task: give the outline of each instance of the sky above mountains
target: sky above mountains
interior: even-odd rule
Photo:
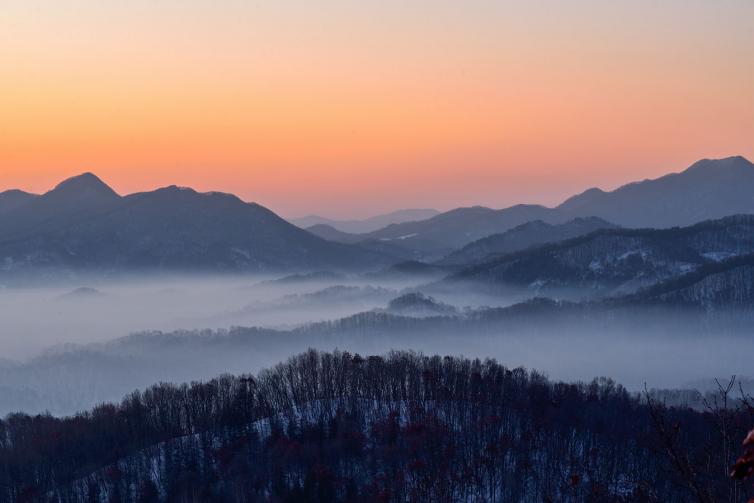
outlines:
[[[241,1],[175,0],[118,2],[86,0],[8,0],[0,8],[0,190],[14,186],[41,193],[66,176],[89,170],[97,172],[122,194],[172,184],[232,192],[288,216],[318,213],[336,217],[358,217],[402,207],[451,207],[475,204],[502,207],[518,202],[555,203],[593,184],[608,189],[629,181],[681,170],[701,157],[754,156],[754,5],[747,0],[594,1],[554,2],[472,1]]]

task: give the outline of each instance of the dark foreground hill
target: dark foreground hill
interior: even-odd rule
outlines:
[[[744,499],[753,492],[748,485],[737,485],[726,476],[745,430],[734,425],[748,425],[748,414],[733,409],[726,411],[727,429],[718,430],[716,416],[683,409],[667,409],[638,400],[607,378],[580,385],[549,381],[539,373],[507,368],[493,362],[395,352],[385,357],[309,351],[258,375],[228,376],[189,385],[162,384],[128,396],[119,404],[102,405],[86,413],[63,419],[41,416],[12,415],[0,423],[0,500],[10,503],[25,501],[225,501],[229,502],[484,501],[664,502],[723,501],[734,490]]]
[[[49,274],[60,275],[71,272],[174,271],[208,272],[213,271],[273,271],[327,269],[363,270],[378,269],[394,261],[387,255],[324,240],[294,226],[258,204],[247,203],[232,195],[221,193],[199,193],[193,190],[174,186],[121,197],[92,174],[85,174],[65,181],[44,195],[31,197],[0,215],[0,270],[5,275],[42,271]]]

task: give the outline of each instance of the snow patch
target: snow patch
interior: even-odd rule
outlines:
[[[404,235],[393,238],[381,238],[380,241],[388,241],[401,240],[405,240],[413,237],[418,236],[418,233],[412,233],[410,234]]]
[[[719,251],[713,251],[711,252],[703,253],[702,256],[708,259],[712,260],[716,262],[720,262],[732,257],[736,256],[737,254],[733,252]]]

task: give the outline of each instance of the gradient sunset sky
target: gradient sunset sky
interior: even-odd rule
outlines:
[[[700,158],[742,155],[754,160],[754,0],[579,1],[395,0],[271,0],[263,2],[232,0],[3,0],[0,4],[0,190],[15,187],[41,193],[68,176],[92,170],[122,194],[172,184],[232,192],[287,216],[315,213],[338,217],[362,216],[403,207],[451,207],[476,204],[501,207],[520,202],[555,203],[592,185],[610,189],[626,182],[680,170]]]

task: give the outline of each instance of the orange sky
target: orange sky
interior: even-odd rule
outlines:
[[[128,2],[84,0],[6,0],[0,8],[0,189],[15,187],[41,192],[71,174],[92,170],[122,193],[175,184],[233,192],[288,216],[317,213],[333,216],[361,216],[402,207],[450,207],[474,204],[502,207],[517,202],[554,203],[593,184],[607,189],[628,181],[679,170],[699,158],[744,155],[754,160],[754,3],[749,0],[667,0],[535,2],[421,0],[299,1],[132,0]]]

